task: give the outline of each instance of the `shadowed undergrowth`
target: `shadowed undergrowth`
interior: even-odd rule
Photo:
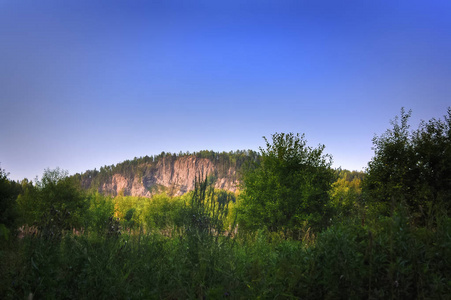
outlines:
[[[2,246],[0,290],[2,299],[24,298],[32,293],[36,299],[144,299],[199,299],[236,298],[241,299],[258,298],[346,299],[411,298],[438,298],[451,296],[451,237],[451,219],[441,219],[435,232],[409,227],[401,215],[381,220],[377,231],[354,224],[338,224],[319,234],[313,243],[307,244],[302,242],[282,239],[280,235],[261,231],[232,239],[225,236],[216,236],[197,230],[189,234],[167,237],[158,233],[148,234],[125,234],[115,237],[110,237],[87,233],[80,235],[66,234],[60,239],[47,239],[36,237],[26,237],[21,240],[14,240]]]

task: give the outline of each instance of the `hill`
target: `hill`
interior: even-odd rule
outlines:
[[[115,196],[121,193],[125,195],[148,197],[161,192],[166,192],[170,195],[181,195],[194,189],[194,183],[196,176],[207,177],[214,183],[215,188],[236,192],[241,168],[248,162],[259,160],[259,154],[251,150],[239,150],[228,152],[203,151],[192,153],[183,153],[175,154],[163,152],[156,156],[147,156],[124,161],[115,165],[101,167],[100,170],[89,170],[81,174],[73,175],[80,181],[83,188],[89,190],[95,190],[103,194]]]

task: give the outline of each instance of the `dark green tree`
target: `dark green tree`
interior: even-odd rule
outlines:
[[[21,185],[15,182],[8,179],[8,175],[5,171],[0,168],[0,239],[2,236],[8,239],[11,228],[12,230],[16,224],[17,214],[17,210],[16,199],[19,194],[21,190]]]
[[[369,163],[367,170],[367,176],[364,182],[364,188],[367,200],[376,213],[388,213],[394,209],[396,203],[403,201],[407,198],[413,198],[409,195],[413,192],[407,182],[412,175],[414,163],[414,151],[410,135],[408,120],[411,116],[411,111],[407,112],[402,108],[400,117],[396,116],[394,120],[390,121],[392,128],[387,130],[383,135],[373,137],[373,148],[375,155]]]
[[[400,117],[396,117],[391,123],[393,127],[380,136],[376,136],[373,140],[375,155],[369,163],[367,170],[367,175],[364,181],[363,190],[366,200],[373,210],[378,213],[389,214],[400,205],[405,206],[414,217],[424,221],[438,210],[448,212],[450,208],[451,189],[451,109],[449,109],[444,121],[433,119],[428,122],[422,122],[417,131],[411,131],[408,122],[412,111],[407,112],[402,108]]]
[[[416,185],[415,194],[419,199],[410,203],[412,205],[423,205],[423,201],[427,205],[418,209],[428,209],[428,214],[435,213],[439,211],[449,213],[451,206],[451,108],[448,108],[447,115],[444,116],[444,120],[433,119],[428,122],[422,122],[418,130],[413,132],[412,139],[412,143],[414,148],[416,168],[415,173],[417,177],[414,182]]]
[[[312,227],[319,230],[327,225],[329,196],[328,192],[336,176],[331,168],[332,160],[331,156],[324,153],[325,145],[320,145],[316,148],[308,147],[304,135],[294,134],[274,133],[270,143],[265,137],[266,149],[260,147],[261,157],[259,161],[249,167],[243,173],[239,210],[239,225],[243,228],[251,229],[266,228],[271,231],[281,231],[295,235],[303,228]]]
[[[72,177],[67,177],[67,172],[58,168],[54,170],[45,169],[41,181],[37,182],[36,187],[31,186],[25,189],[24,193],[18,197],[18,204],[24,218],[25,223],[29,225],[35,225],[40,229],[42,234],[48,236],[52,236],[59,235],[62,230],[69,230],[82,227],[83,223],[83,218],[87,211],[89,204],[77,181]]]

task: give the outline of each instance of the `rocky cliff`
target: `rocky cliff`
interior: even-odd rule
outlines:
[[[245,161],[252,158],[248,155],[243,155],[237,158],[234,156],[220,156],[218,153],[218,157],[214,155],[210,158],[204,158],[193,155],[186,155],[178,157],[173,155],[167,155],[156,160],[152,159],[148,160],[141,158],[119,164],[116,166],[105,167],[98,171],[88,171],[80,176],[82,186],[86,189],[95,189],[104,194],[115,196],[122,192],[125,195],[149,197],[158,193],[165,192],[174,196],[181,195],[194,189],[195,179],[201,177],[206,178],[207,176],[214,181],[214,187],[218,189],[222,189],[235,192],[238,188],[240,167]]]

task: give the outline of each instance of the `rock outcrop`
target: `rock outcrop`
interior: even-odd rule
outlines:
[[[176,158],[163,158],[156,162],[139,164],[134,169],[116,173],[101,179],[94,180],[91,176],[82,180],[82,186],[87,189],[91,188],[95,188],[101,193],[115,196],[122,192],[125,195],[149,197],[157,193],[166,192],[171,195],[176,196],[181,195],[194,189],[195,182],[196,178],[205,178],[208,176],[214,180],[214,188],[236,192],[238,183],[237,176],[237,171],[235,166],[223,167],[225,166],[218,167],[212,160],[205,158],[200,158],[193,156],[184,156]]]

